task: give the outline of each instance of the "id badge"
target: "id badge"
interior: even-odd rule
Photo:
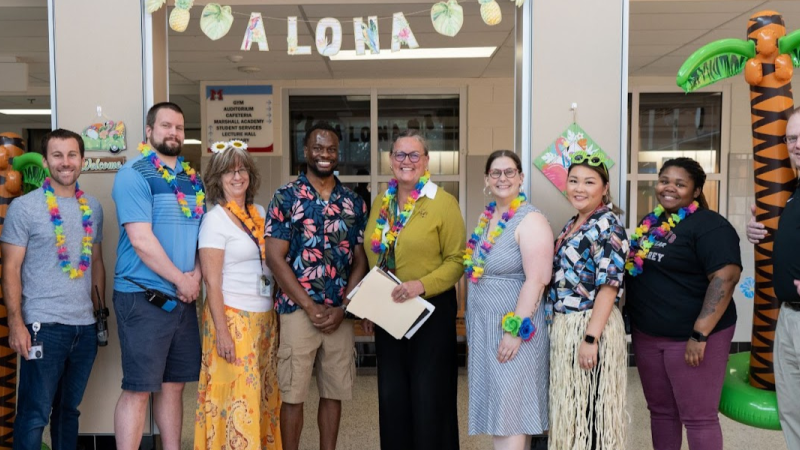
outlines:
[[[31,346],[29,350],[28,359],[33,360],[41,359],[44,357],[43,352],[43,343],[35,340],[31,342]]]
[[[272,284],[270,279],[265,275],[261,275],[258,277],[259,295],[265,297],[272,297]]]
[[[37,338],[38,331],[40,330],[41,324],[38,322],[34,322],[32,325],[32,329],[34,333],[33,338],[32,336],[31,346],[28,353],[28,360],[37,360],[43,358],[43,343],[38,341]]]

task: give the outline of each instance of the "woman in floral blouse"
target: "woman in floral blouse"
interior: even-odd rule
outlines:
[[[568,176],[567,197],[578,213],[565,226],[556,240],[549,304],[555,313],[551,330],[550,373],[550,450],[583,449],[607,450],[624,448],[626,444],[623,419],[626,382],[626,346],[624,326],[617,304],[622,293],[624,266],[628,250],[628,238],[610,203],[608,170],[603,156],[578,152],[572,155]]]

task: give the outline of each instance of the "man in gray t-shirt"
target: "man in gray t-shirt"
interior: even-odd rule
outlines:
[[[43,430],[50,418],[53,448],[74,449],[77,445],[79,407],[97,352],[97,340],[92,293],[96,287],[101,296],[105,290],[105,274],[101,250],[103,218],[102,207],[96,199],[84,194],[78,187],[77,180],[83,165],[84,145],[80,135],[60,128],[43,137],[44,163],[50,173],[43,186],[13,201],[9,206],[0,238],[3,259],[2,276],[3,297],[8,311],[9,346],[23,357],[20,364],[16,420],[14,424],[13,449],[40,449]]]

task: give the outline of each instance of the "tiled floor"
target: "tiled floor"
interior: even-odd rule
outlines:
[[[338,445],[338,450],[375,450],[379,448],[378,439],[377,379],[374,374],[364,374],[357,377],[352,401],[344,403]],[[628,376],[628,415],[630,419],[628,427],[628,450],[651,449],[649,416],[641,389],[641,385],[636,368],[630,368]],[[725,450],[749,450],[754,449],[787,450],[781,432],[762,430],[737,423],[721,416]],[[467,378],[465,372],[459,375],[459,418],[462,450],[491,450],[491,439],[487,436],[467,436]],[[305,409],[305,424],[301,444],[302,450],[313,450],[318,448],[318,435],[316,425],[316,400],[308,402]],[[192,449],[193,423],[196,384],[189,384],[186,389],[185,401],[183,442],[182,449],[187,450]],[[315,382],[312,386],[309,399],[317,399]],[[689,450],[684,438],[683,449]]]

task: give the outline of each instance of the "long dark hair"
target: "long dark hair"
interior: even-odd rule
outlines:
[[[684,169],[689,175],[693,183],[695,189],[700,189],[700,194],[696,199],[698,202],[700,207],[705,209],[709,208],[707,200],[703,192],[703,188],[707,177],[705,172],[701,165],[698,162],[691,158],[685,157],[680,157],[678,158],[670,159],[663,164],[659,172],[660,177],[666,169],[670,167],[676,167]]]

